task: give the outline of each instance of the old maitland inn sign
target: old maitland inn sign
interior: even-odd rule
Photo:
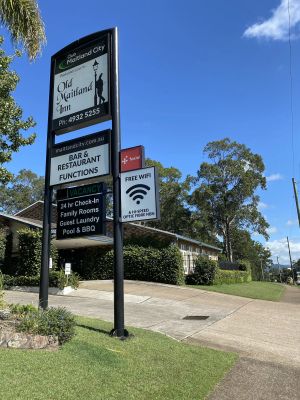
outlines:
[[[66,240],[78,237],[106,235],[106,179],[112,177],[114,251],[114,327],[112,334],[122,338],[127,335],[124,325],[124,290],[123,241],[122,222],[159,218],[159,207],[156,172],[154,167],[144,169],[144,154],[142,146],[125,150],[120,155],[120,124],[118,66],[118,36],[117,27],[84,37],[63,48],[51,58],[51,68],[48,125],[43,228],[43,240],[39,303],[42,308],[48,308],[49,263],[51,232],[51,213],[54,188],[56,192],[58,216],[56,234],[57,240]],[[111,119],[111,128],[55,144],[56,136]],[[120,157],[125,171],[121,173]]]
[[[109,79],[109,60],[108,55],[109,35],[105,35],[95,40],[88,43],[69,50],[60,55],[55,59],[53,89],[53,113],[52,130],[57,133],[61,133],[76,129],[94,123],[106,120],[110,118]]]

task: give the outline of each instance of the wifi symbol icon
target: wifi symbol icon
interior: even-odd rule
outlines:
[[[127,189],[126,194],[129,194],[129,197],[133,199],[132,200],[136,201],[136,204],[140,204],[140,201],[144,199],[150,189],[151,188],[147,185],[143,184],[136,184]]]

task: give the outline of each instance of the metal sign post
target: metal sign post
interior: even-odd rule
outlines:
[[[112,31],[112,66],[111,71],[112,75],[111,79],[112,87],[111,85],[112,102],[111,106],[112,120],[112,165],[113,187],[113,211],[114,219],[113,223],[114,227],[114,328],[111,334],[122,338],[128,335],[128,333],[124,328],[124,272],[123,249],[123,228],[120,220],[121,212],[120,174],[120,160],[119,153],[121,148],[120,127],[120,109],[119,86],[119,70],[118,47],[118,31],[116,27]]]
[[[114,245],[114,328],[111,334],[122,339],[129,334],[124,328],[124,277],[123,254],[123,235],[121,217],[120,168],[120,110],[119,87],[118,32],[117,27],[87,36],[76,41],[67,46],[54,55],[51,60],[51,67],[46,160],[45,187],[42,257],[39,302],[39,306],[45,310],[48,306],[49,261],[51,230],[51,212],[53,187],[79,182],[80,178],[94,179],[98,176],[109,174],[107,163],[94,167],[94,160],[106,159],[108,144],[90,147],[75,140],[63,143],[69,148],[56,155],[56,160],[50,161],[54,150],[62,150],[62,144],[55,146],[54,136],[112,119],[111,157],[113,185]],[[92,166],[88,169],[80,169],[81,161]],[[94,171],[88,177],[85,172],[90,169]],[[50,170],[56,167],[56,172]],[[96,169],[102,171],[99,175]]]

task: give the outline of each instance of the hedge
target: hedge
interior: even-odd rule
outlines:
[[[40,275],[30,276],[11,276],[3,274],[3,286],[7,288],[14,286],[22,286],[39,287],[40,283]],[[51,271],[49,274],[49,287],[53,287],[57,288],[62,289],[66,286],[66,277],[63,270],[59,271]],[[72,273],[68,279],[68,285],[74,287],[72,288],[77,288],[79,284],[79,278],[76,273]]]
[[[165,248],[161,249],[150,247],[145,247],[134,245],[124,246],[124,273],[125,279],[139,280],[166,283],[179,285],[184,283],[183,260],[180,251],[175,245],[171,245]],[[81,264],[72,266],[73,270],[79,273],[82,279],[113,279],[114,252],[111,250],[105,252],[99,249],[89,248],[82,252],[75,253],[78,257],[83,257]]]
[[[249,282],[252,280],[251,277],[251,273],[248,271],[228,270],[224,270],[218,269],[216,273],[213,282],[214,285],[224,284],[223,283],[227,284],[242,283]]]
[[[17,270],[17,275],[28,276],[35,276],[39,274],[41,266],[42,240],[42,231],[25,228],[18,231],[19,241],[19,256]],[[57,260],[57,251],[52,244],[51,246],[52,268],[55,271]]]

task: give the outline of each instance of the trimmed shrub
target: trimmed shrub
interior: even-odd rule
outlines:
[[[15,276],[3,275],[3,284],[5,287],[18,286],[25,286],[38,287],[40,284],[40,275],[30,276]],[[57,288],[62,289],[66,286],[66,282],[67,280],[64,271],[51,271],[49,274],[49,287],[53,287]],[[68,284],[72,287],[76,289],[79,284],[79,277],[77,273],[72,273],[68,279]]]
[[[216,285],[225,283],[226,284],[242,283],[249,282],[253,279],[251,279],[251,274],[247,271],[243,271],[233,270],[231,271],[218,269],[214,278],[213,283],[214,284]]]
[[[60,307],[56,308],[52,307],[46,310],[40,311],[38,313],[34,312],[30,312],[25,314],[17,328],[18,332],[24,332],[48,336],[52,335],[58,337],[59,344],[62,344],[70,340],[75,334],[75,326],[76,324],[75,319],[71,312],[68,311],[64,308]]]
[[[132,245],[124,246],[124,275],[126,279],[159,282],[179,285],[183,283],[183,261],[180,251],[174,244],[162,249]],[[78,266],[74,265],[74,270],[79,273],[82,279],[113,279],[114,252],[111,250],[104,252],[98,249],[91,248],[85,250],[85,254],[78,252],[78,257],[84,257],[82,263]]]
[[[194,271],[194,273],[186,277],[186,284],[205,285],[211,285],[213,284],[218,267],[216,262],[206,257],[200,256],[198,256],[195,262]]]
[[[25,228],[18,231],[19,241],[19,256],[18,269],[17,271],[18,275],[29,276],[35,276],[39,274],[41,266],[42,240],[42,233],[40,230],[36,230]],[[57,251],[52,244],[51,246],[52,268],[54,271],[56,267],[57,257]]]

